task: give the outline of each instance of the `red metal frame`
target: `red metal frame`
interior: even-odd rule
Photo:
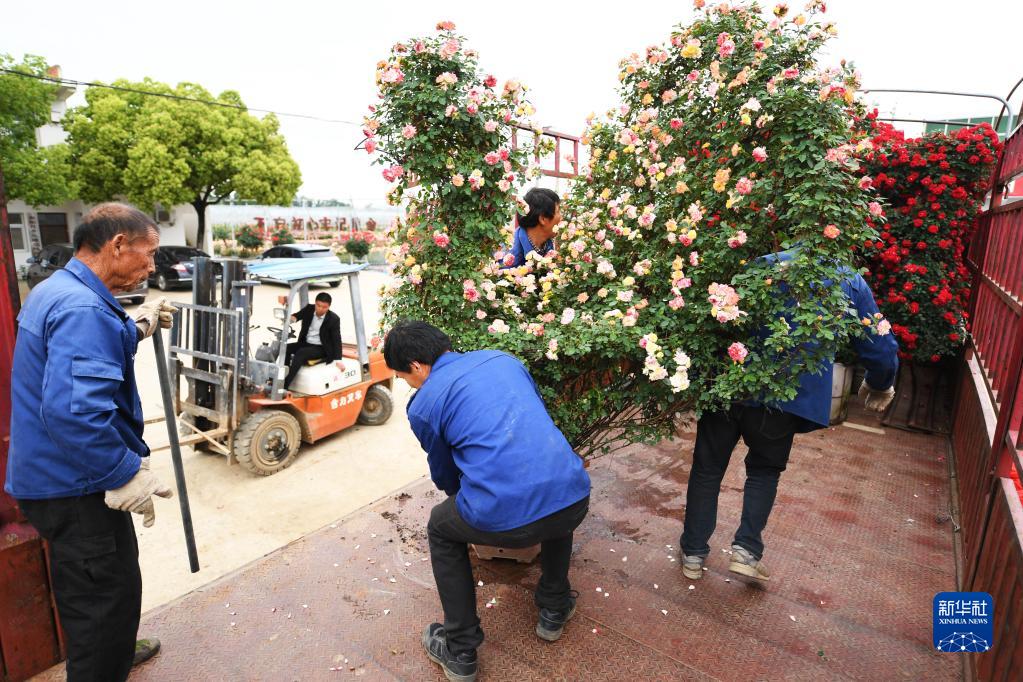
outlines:
[[[14,500],[3,491],[9,446],[11,408],[10,397],[16,316],[20,306],[20,296],[7,215],[2,172],[0,168],[0,262],[5,281],[0,287],[0,679],[21,680],[43,671],[60,661],[64,656],[50,586],[44,544],[34,529],[25,522]]]
[[[579,137],[546,129],[542,133],[542,137],[550,137],[554,139],[555,143],[553,168],[540,168],[543,174],[551,177],[571,179],[579,176],[579,157],[581,141]],[[562,156],[562,141],[572,146],[571,171],[564,171],[561,166]],[[518,130],[534,132],[532,128],[519,124],[512,128],[511,139],[512,149],[518,149]],[[538,153],[534,155],[534,159],[538,164],[541,159]]]
[[[964,375],[958,395],[952,441],[957,466],[965,555],[965,574],[962,578],[962,590],[989,592],[994,597],[996,633],[991,652],[969,657],[977,679],[1008,679],[1023,666],[1023,641],[1018,634],[1023,623],[1023,504],[1009,475],[1023,476],[1023,302],[1023,202],[1004,203],[1006,186],[1023,170],[1023,127],[1017,127],[1007,138],[994,173],[991,207],[980,218],[979,227],[966,257],[974,276],[970,313],[972,328]]]

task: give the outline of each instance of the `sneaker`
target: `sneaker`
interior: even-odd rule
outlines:
[[[765,581],[770,579],[770,575],[760,560],[757,559],[749,550],[737,545],[731,545],[732,557],[729,566],[730,571],[742,575]]]
[[[697,580],[702,578],[704,573],[703,568],[706,558],[705,556],[692,556],[683,554],[682,571],[685,577],[691,580]]]
[[[572,589],[570,596],[570,608],[566,611],[556,611],[542,607],[539,612],[539,619],[535,629],[537,636],[547,641],[553,642],[558,640],[562,635],[565,625],[574,615],[576,611],[576,601],[579,593]]]
[[[160,649],[160,641],[155,638],[136,640],[134,657],[133,662],[133,666],[139,665],[152,658]]]
[[[441,666],[448,680],[455,682],[475,682],[478,671],[478,663],[476,651],[463,652],[455,656],[448,650],[444,628],[440,623],[432,623],[425,630],[422,637],[422,642],[427,654],[431,660]]]

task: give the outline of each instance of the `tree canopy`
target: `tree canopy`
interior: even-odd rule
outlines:
[[[67,172],[67,148],[64,144],[43,148],[37,144],[36,129],[48,123],[57,88],[54,84],[33,78],[0,72],[0,166],[4,176],[5,192],[7,199],[21,199],[32,205],[57,204],[69,196]],[[27,54],[19,64],[9,55],[0,52],[0,68],[38,76],[46,76],[47,64],[43,58]]]
[[[300,169],[289,153],[276,116],[270,115],[260,119],[248,113],[238,93],[228,90],[215,97],[198,84],[181,83],[174,87],[147,78],[143,82],[114,81],[114,89],[92,87],[86,93],[87,105],[72,110],[65,119],[75,177],[80,184],[82,198],[88,201],[106,201],[121,196],[143,208],[152,209],[157,203],[165,207],[186,203],[195,207],[199,218],[198,245],[204,243],[206,207],[232,196],[269,204],[290,204],[301,182]]]

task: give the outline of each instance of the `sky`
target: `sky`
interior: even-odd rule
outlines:
[[[623,57],[665,40],[675,25],[689,22],[696,16],[689,0],[613,3],[562,1],[501,3],[469,1],[436,2],[397,0],[353,3],[301,0],[287,2],[192,0],[159,3],[113,0],[27,2],[23,0],[0,0],[4,6],[0,50],[16,57],[35,53],[62,67],[63,77],[84,81],[140,80],[145,77],[171,83],[196,82],[215,93],[235,89],[249,107],[359,123],[376,96],[374,68],[396,42],[432,32],[438,20],[451,20],[479,53],[481,67],[502,80],[514,77],[528,84],[538,123],[577,136],[590,112],[601,112],[616,103],[617,63]],[[1017,38],[1023,26],[1023,3],[1016,0],[830,0],[826,16],[839,28],[823,62],[853,61],[862,73],[864,88],[941,89],[1005,96],[1023,73]],[[282,131],[303,175],[302,196],[353,200],[357,206],[382,205],[388,186],[366,152],[353,150],[362,138],[360,126],[281,116]],[[866,96],[884,111],[904,118],[997,115],[996,101],[936,96],[879,94]],[[1022,85],[1011,103],[1018,113],[1023,94]],[[791,9],[802,8],[803,1],[789,1]],[[70,102],[81,103],[81,91]]]

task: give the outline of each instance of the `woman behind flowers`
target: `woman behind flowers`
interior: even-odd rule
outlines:
[[[555,227],[561,222],[560,204],[561,200],[557,193],[547,188],[533,188],[526,193],[524,200],[529,208],[527,215],[518,215],[518,226],[514,234],[512,248],[505,256],[503,264],[506,267],[517,267],[525,264],[527,256],[532,251],[543,257],[554,248]]]

